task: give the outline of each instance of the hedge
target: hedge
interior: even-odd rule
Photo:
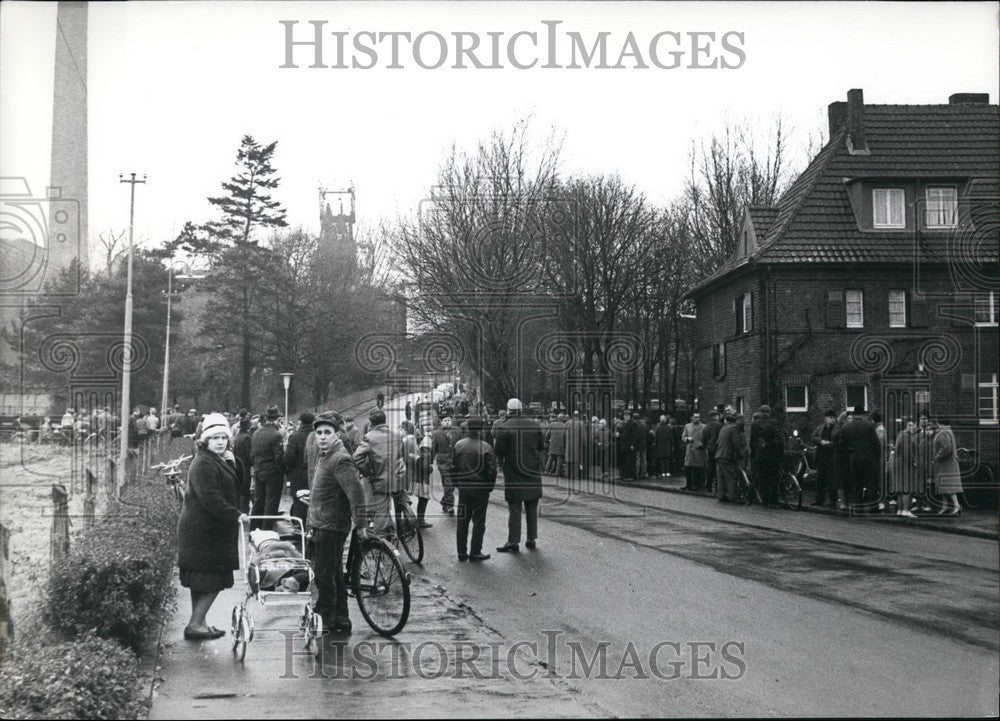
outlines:
[[[70,638],[93,633],[102,638],[115,640],[136,651],[161,622],[163,612],[171,598],[172,570],[177,549],[176,532],[179,507],[172,493],[164,484],[148,483],[127,487],[122,504],[79,537],[69,555],[54,568],[45,610],[45,619],[54,630]]]
[[[19,719],[121,719],[138,717],[142,702],[137,697],[139,675],[137,658],[133,653],[114,642],[88,635],[68,642],[50,643],[35,637],[20,640],[10,646],[8,655],[0,672],[0,717]]]

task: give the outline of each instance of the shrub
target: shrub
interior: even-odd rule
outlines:
[[[45,618],[54,630],[72,637],[92,632],[101,638],[114,639],[137,651],[150,632],[159,625],[162,613],[170,596],[173,565],[176,553],[176,530],[178,506],[170,490],[161,484],[139,484],[128,488],[121,503],[96,525],[81,535],[68,556],[55,567],[49,589]]]
[[[0,672],[0,717],[16,719],[103,719],[136,718],[141,702],[136,700],[138,680],[136,655],[115,643],[89,635],[73,641],[58,643],[39,642],[37,638],[24,639],[13,644]]]

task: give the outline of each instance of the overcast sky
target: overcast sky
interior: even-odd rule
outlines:
[[[727,114],[765,123],[780,112],[793,129],[798,151],[826,124],[826,106],[859,86],[867,103],[944,103],[953,92],[989,92],[995,104],[1000,84],[997,3],[335,3],[95,3],[89,12],[89,110],[90,234],[128,227],[128,187],[118,183],[119,172],[147,173],[149,183],[137,190],[136,233],[158,243],[175,235],[186,220],[202,221],[215,217],[205,199],[231,174],[240,137],[247,132],[262,142],[279,141],[275,161],[283,182],[276,195],[286,206],[290,223],[318,230],[317,186],[355,183],[360,219],[368,224],[413,210],[433,182],[439,161],[454,141],[464,148],[530,113],[538,136],[565,131],[565,171],[618,173],[661,203],[678,192],[691,140],[719,128]],[[48,184],[56,4],[5,2],[0,5],[0,176],[25,176],[37,197]],[[435,32],[445,39],[449,56],[441,69],[419,68],[408,42],[400,53],[402,69],[389,69],[389,41],[378,44],[374,69],[311,68],[313,49],[293,48],[297,69],[285,68],[285,29],[280,20],[296,21],[295,39],[311,39],[311,21],[324,21],[323,60],[336,65],[335,32],[347,33],[346,64],[371,62],[370,55],[351,50],[359,32]],[[570,64],[568,32],[576,32],[589,44],[606,30],[609,64],[616,64],[631,32],[641,57],[625,56],[622,69],[547,68],[546,31],[551,26],[559,33],[556,64]],[[479,57],[490,65],[489,39],[498,37],[501,69],[454,69],[455,31],[474,33],[482,42]],[[682,49],[681,68],[659,69],[649,56],[651,38],[665,31],[658,44],[660,64],[670,64],[669,50]],[[420,45],[420,61],[431,66],[441,51],[434,35]],[[537,49],[526,35],[515,40],[513,59],[506,55],[507,44],[519,30],[537,34]],[[709,49],[693,58],[692,32],[716,34],[694,39]],[[736,68],[694,69],[713,60]],[[514,68],[535,59],[534,69]],[[731,49],[719,42],[727,32]]]

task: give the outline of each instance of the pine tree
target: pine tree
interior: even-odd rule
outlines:
[[[257,301],[256,290],[272,262],[271,250],[259,244],[255,234],[266,229],[286,226],[285,210],[271,195],[281,181],[271,163],[277,142],[262,146],[249,135],[244,135],[236,160],[237,172],[229,181],[221,183],[226,195],[208,198],[209,202],[221,211],[223,218],[205,225],[213,253],[213,268],[206,286],[218,293],[217,302],[206,316],[203,329],[221,342],[229,340],[240,348],[241,406],[251,406],[251,376],[254,368],[255,326],[253,320]]]

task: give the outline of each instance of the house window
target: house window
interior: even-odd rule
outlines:
[[[867,395],[867,385],[846,385],[845,390],[846,410],[851,413],[857,406],[861,406],[866,409],[868,400]]]
[[[713,376],[718,379],[724,377],[726,373],[726,365],[725,342],[713,345]]]
[[[753,327],[752,308],[752,298],[751,294],[742,295],[741,306],[741,331],[745,333],[752,331]]]
[[[998,424],[998,374],[994,374],[982,375],[978,387],[978,411],[979,419],[981,424]]]
[[[957,187],[928,187],[926,198],[926,227],[955,227],[957,218]]]
[[[976,326],[998,326],[997,294],[993,291],[985,292],[977,293],[975,297],[975,322]]]
[[[744,401],[744,397],[738,396],[735,400],[735,412],[738,416],[742,416],[744,413],[745,402]]]
[[[873,224],[875,228],[905,228],[904,211],[904,191],[900,189],[874,189],[873,194]]]
[[[864,324],[863,303],[863,290],[845,290],[846,326],[849,328],[863,328]]]
[[[905,328],[907,325],[906,310],[906,290],[890,290],[888,295],[889,305],[889,324],[890,328]]]
[[[803,412],[808,411],[808,387],[805,385],[787,385],[785,388],[785,410],[791,412]]]

